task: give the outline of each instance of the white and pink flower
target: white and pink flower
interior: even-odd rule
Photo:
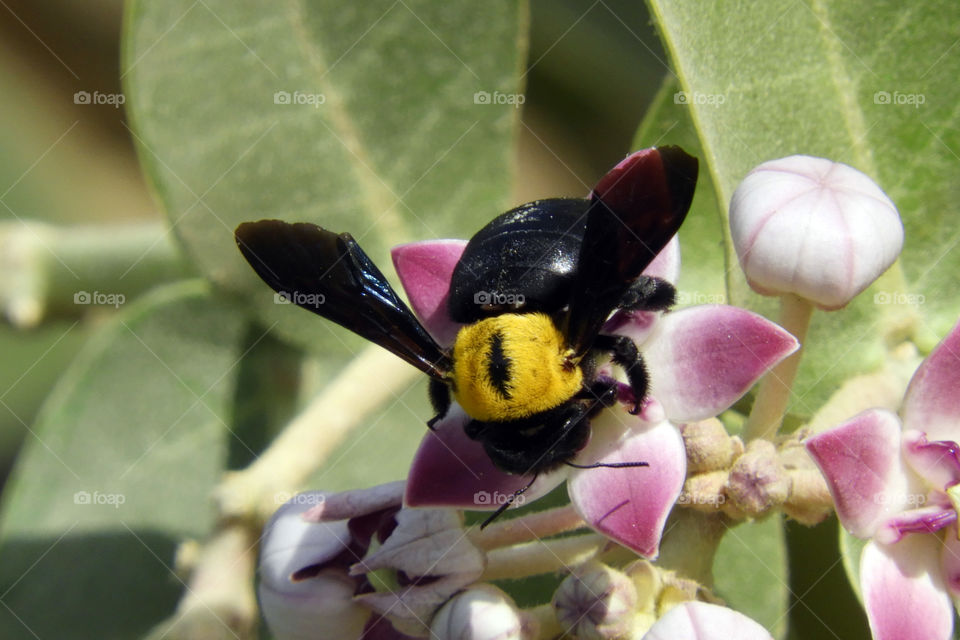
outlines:
[[[951,638],[954,612],[951,602],[960,598],[960,543],[958,539],[957,512],[960,505],[960,403],[956,394],[960,386],[960,324],[956,325],[913,375],[901,408],[902,419],[888,411],[874,408],[808,440],[807,448],[827,479],[841,524],[854,536],[869,539],[860,559],[860,581],[863,601],[875,639],[931,640]]]

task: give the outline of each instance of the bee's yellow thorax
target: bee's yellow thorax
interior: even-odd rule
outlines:
[[[462,328],[457,335],[453,352],[453,396],[471,418],[487,422],[497,422],[523,418],[555,407],[570,399],[582,386],[582,372],[573,360],[573,353],[549,316],[543,313],[507,314],[484,319]]]

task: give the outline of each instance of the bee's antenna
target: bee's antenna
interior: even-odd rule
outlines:
[[[608,468],[618,468],[641,467],[649,466],[648,462],[630,462],[608,463],[602,463],[598,462],[586,465],[577,464],[569,461],[564,461],[564,464],[571,467],[579,469]]]
[[[480,525],[480,529],[482,530],[497,518],[517,500],[517,498],[527,491],[537,479],[539,474],[535,473],[530,481],[524,486],[516,491],[495,511]]]

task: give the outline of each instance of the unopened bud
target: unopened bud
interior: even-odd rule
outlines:
[[[519,610],[512,598],[501,590],[489,584],[477,584],[451,598],[435,615],[430,625],[431,638],[438,640],[529,640],[537,636],[537,624],[535,619]]]
[[[687,453],[688,467],[688,473],[692,474],[719,470],[729,468],[735,458],[744,452],[743,443],[739,438],[730,436],[720,421],[715,418],[712,418],[698,422],[681,425],[681,433]]]
[[[841,308],[882,274],[897,259],[903,244],[903,227],[895,205],[869,176],[849,166],[821,158],[797,155],[763,163],[751,171],[735,190],[730,207],[730,225],[732,238],[741,266],[752,288],[764,295],[795,294],[826,310]]]
[[[572,636],[585,640],[606,640],[630,637],[635,609],[637,604],[637,592],[633,581],[625,574],[599,563],[590,563],[566,578],[554,594],[553,603],[559,624]]]
[[[768,441],[759,439],[750,442],[745,453],[735,463],[729,475],[725,492],[733,505],[744,511],[746,515],[753,517],[761,515],[773,508],[784,503],[789,496],[790,488],[790,481],[778,458],[774,445]]]

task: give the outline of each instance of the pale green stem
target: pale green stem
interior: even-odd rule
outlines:
[[[199,556],[199,562],[193,571],[184,594],[172,616],[152,631],[148,638],[154,640],[177,638],[231,638],[241,640],[251,640],[257,636],[258,608],[253,590],[256,554],[253,552],[259,533],[235,521],[225,525],[206,543]]]
[[[747,441],[759,438],[771,440],[776,436],[783,420],[803,351],[803,345],[814,307],[806,300],[792,294],[787,294],[781,297],[779,324],[800,342],[800,348],[766,374],[760,383],[753,408],[744,428],[744,437]]]
[[[603,536],[594,533],[557,539],[540,540],[493,550],[487,554],[487,565],[480,581],[487,581],[512,578],[520,578],[569,569],[597,557],[611,543]]]
[[[110,226],[62,227],[32,222],[10,222],[0,224],[0,310],[11,324],[20,328],[29,328],[37,325],[50,315],[76,316],[90,310],[118,308],[142,291],[159,283],[175,280],[189,275],[187,264],[182,260],[168,228],[161,223],[125,224]]]
[[[566,505],[495,523],[483,530],[478,529],[470,533],[471,542],[480,549],[487,550],[539,539],[587,526],[571,504]]]
[[[367,415],[382,404],[400,396],[420,374],[415,368],[378,346],[367,346],[308,407],[295,418],[258,458],[246,469],[228,474],[214,493],[221,517],[262,520],[268,517],[319,468],[352,430],[361,424]]]

